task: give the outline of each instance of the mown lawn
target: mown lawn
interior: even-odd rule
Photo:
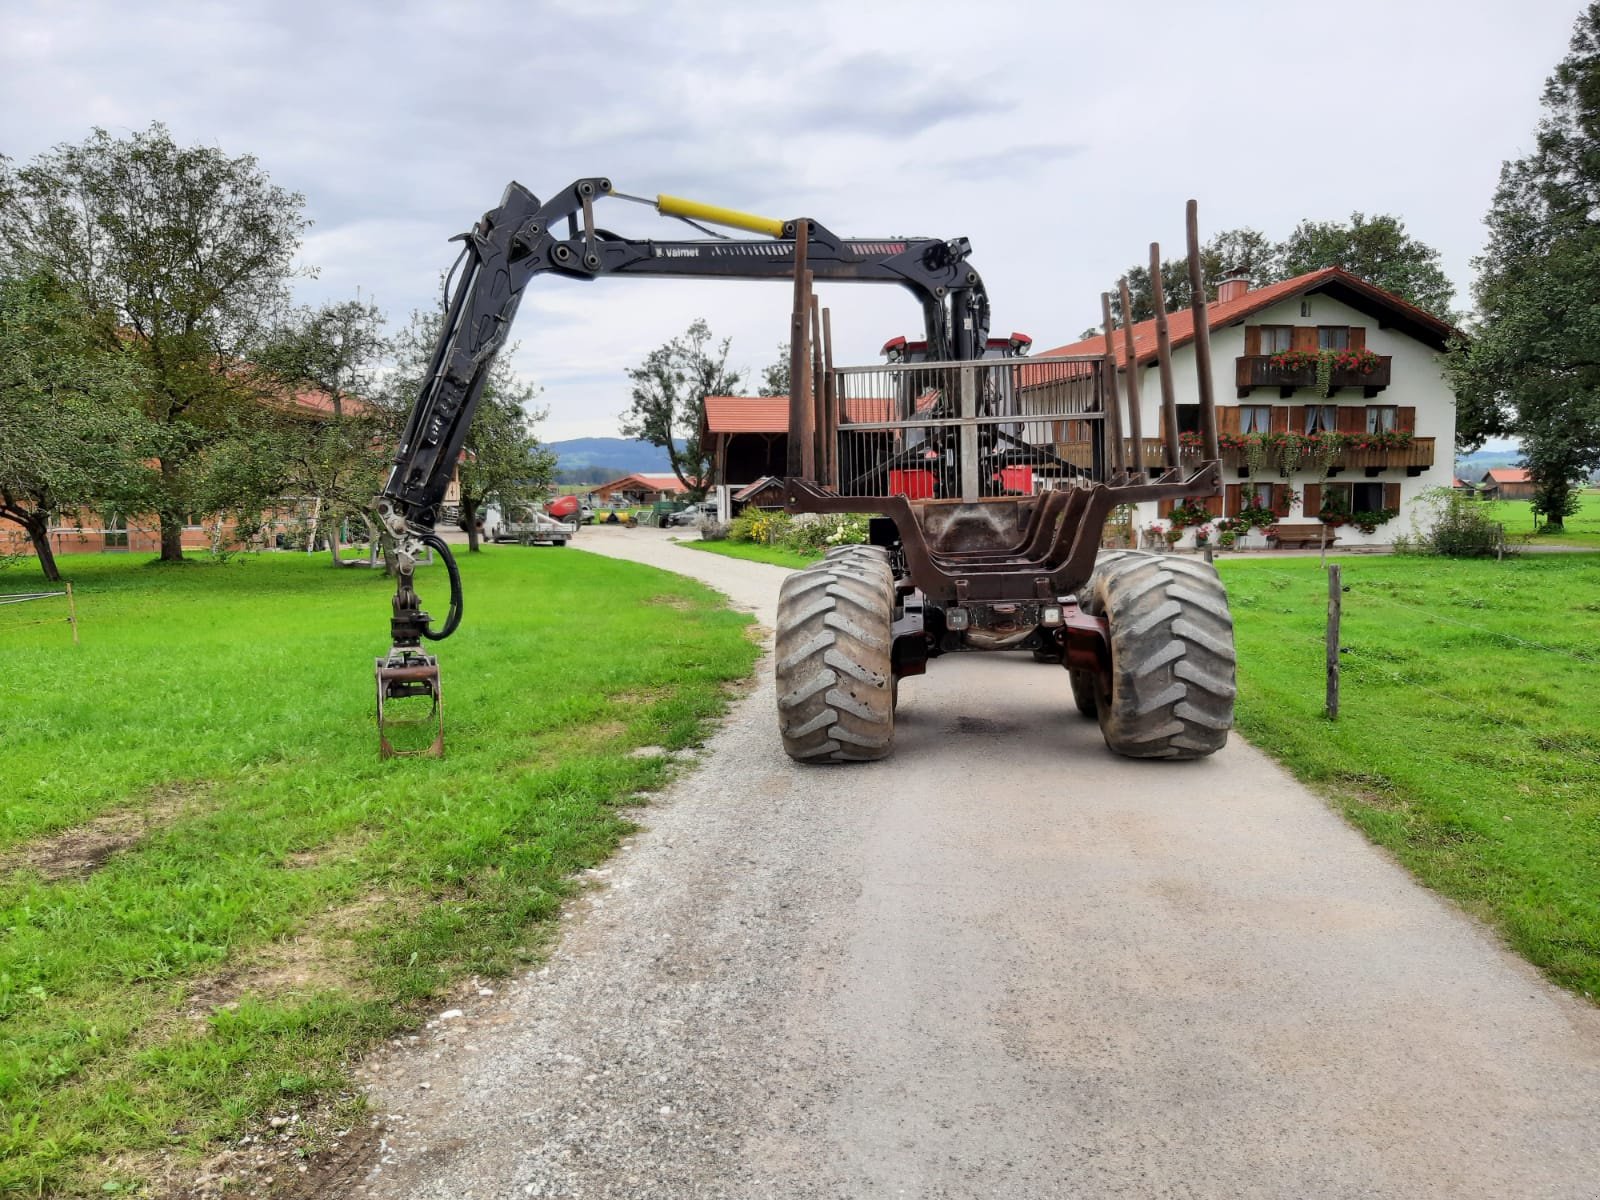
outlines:
[[[352,1054],[417,1017],[470,976],[503,974],[530,959],[574,872],[602,860],[630,825],[618,806],[664,783],[674,768],[668,757],[629,750],[694,746],[755,659],[745,617],[726,611],[711,592],[678,576],[567,550],[501,547],[463,558],[467,609],[461,632],[441,645],[448,756],[378,762],[373,717],[372,657],[386,649],[390,582],[376,571],[335,571],[321,558],[282,555],[162,568],[116,555],[63,561],[76,586],[82,645],[68,633],[59,600],[0,607],[5,723],[0,747],[0,1194],[108,1192],[135,1179],[164,1148],[191,1154],[264,1118],[340,1094]],[[418,573],[424,600],[439,616],[446,600],[441,567]],[[0,592],[42,590],[38,577],[15,567],[0,575]]]
[[[1563,985],[1600,998],[1600,727],[1595,680],[1600,667],[1600,555],[1525,555],[1501,563],[1410,558],[1343,558],[1341,716],[1324,719],[1327,576],[1314,558],[1228,559],[1218,563],[1230,593],[1240,658],[1239,727],[1248,738],[1334,798],[1350,820],[1432,886],[1497,927],[1514,947]]]
[[[682,544],[691,548],[730,557],[794,568],[806,567],[822,558],[823,554],[801,554],[784,547],[748,542],[685,540]]]
[[[1536,533],[1536,524],[1529,501],[1490,501],[1484,504],[1492,519],[1504,524],[1508,539],[1514,543],[1526,539],[1531,545],[1565,545],[1600,549],[1600,489],[1590,488],[1581,493],[1579,512],[1565,519],[1562,532],[1557,533],[1542,529]]]

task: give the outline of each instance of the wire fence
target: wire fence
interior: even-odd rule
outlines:
[[[29,602],[65,598],[68,613],[62,617],[23,621],[8,621],[0,626],[0,630],[7,631],[39,625],[65,623],[70,625],[74,645],[79,644],[78,623],[72,586],[69,582],[62,591],[0,594],[0,608]]]

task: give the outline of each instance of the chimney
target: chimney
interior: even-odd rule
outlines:
[[[1217,288],[1217,303],[1227,303],[1240,299],[1249,291],[1250,283],[1247,270],[1243,268],[1236,268],[1225,273]]]

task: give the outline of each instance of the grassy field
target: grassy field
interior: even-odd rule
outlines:
[[[1600,733],[1594,680],[1600,664],[1600,555],[1528,555],[1502,563],[1363,556],[1343,559],[1342,704],[1335,723],[1323,718],[1327,577],[1314,558],[1228,559],[1218,563],[1232,597],[1240,659],[1239,725],[1245,735],[1334,799],[1350,820],[1427,882],[1500,930],[1514,947],[1565,987],[1600,998]]]
[[[1535,532],[1535,521],[1528,501],[1490,501],[1486,506],[1493,519],[1504,524],[1508,538],[1514,542],[1526,537],[1532,545],[1567,545],[1600,549],[1600,490],[1591,488],[1581,493],[1579,513],[1566,519],[1562,533]]]
[[[823,554],[804,555],[782,547],[746,542],[685,540],[682,544],[694,549],[730,557],[794,568],[802,568],[819,560]]]
[[[756,655],[743,617],[724,610],[711,592],[677,576],[576,552],[503,547],[463,558],[467,611],[461,631],[442,646],[448,757],[378,762],[373,719],[372,655],[385,649],[391,584],[379,572],[331,570],[324,557],[270,556],[163,568],[116,556],[63,560],[76,586],[83,645],[73,647],[59,600],[0,607],[6,717],[0,763],[0,1194],[110,1193],[154,1168],[163,1152],[190,1154],[278,1113],[322,1103],[330,1126],[350,1117],[337,1107],[351,1054],[432,1010],[470,978],[512,971],[531,957],[574,872],[601,860],[630,826],[619,805],[662,784],[675,769],[668,755],[629,751],[696,745]],[[442,567],[419,573],[424,599],[438,614],[446,601]],[[38,577],[15,568],[0,575],[0,592],[41,590]]]

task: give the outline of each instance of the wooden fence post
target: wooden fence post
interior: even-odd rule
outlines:
[[[1327,618],[1326,647],[1326,716],[1331,720],[1336,720],[1339,712],[1340,632],[1342,601],[1341,566],[1336,563],[1327,567],[1329,584]]]

